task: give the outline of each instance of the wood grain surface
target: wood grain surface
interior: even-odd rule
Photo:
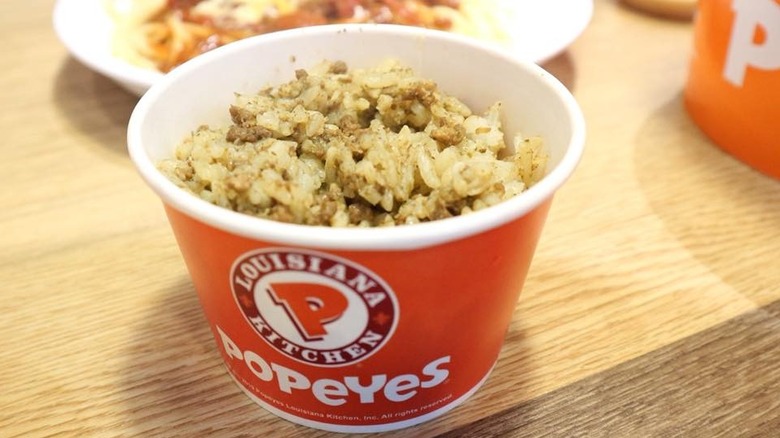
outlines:
[[[628,436],[777,436],[780,429],[780,286],[780,182],[755,172],[716,148],[689,119],[680,102],[692,46],[691,22],[661,19],[622,7],[617,0],[596,0],[595,16],[587,31],[564,53],[544,65],[570,88],[584,110],[588,126],[586,153],[575,175],[558,193],[497,366],[486,385],[466,403],[440,419],[387,436]],[[253,404],[227,376],[159,201],[137,175],[125,151],[125,127],[137,98],[74,60],[57,40],[50,25],[53,0],[0,1],[0,29],[4,50],[0,63],[0,126],[4,135],[2,145],[0,207],[0,437],[107,436],[329,437],[334,435],[286,423]]]
[[[672,436],[726,437],[747,436],[777,436],[780,426],[780,345],[775,340],[780,327],[780,300],[768,306],[756,310],[592,376],[445,434],[441,438],[467,436],[557,437]]]

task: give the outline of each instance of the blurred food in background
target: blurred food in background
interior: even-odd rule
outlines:
[[[294,28],[325,24],[352,23],[384,23],[416,26],[458,33],[500,42],[507,39],[505,23],[512,10],[511,0],[107,0],[107,6],[116,24],[114,51],[116,55],[136,65],[165,72],[198,55],[215,48],[250,36]]]

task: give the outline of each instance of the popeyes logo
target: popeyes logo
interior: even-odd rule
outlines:
[[[732,8],[736,17],[734,23],[728,49],[724,75],[729,82],[738,87],[743,87],[748,68],[754,68],[765,70],[773,70],[780,69],[780,3],[776,0],[732,0]]]
[[[231,285],[238,307],[255,330],[268,344],[281,353],[303,363],[319,366],[342,366],[364,360],[382,347],[392,335],[398,321],[398,308],[395,296],[387,284],[374,273],[352,262],[322,253],[288,249],[264,249],[245,254],[236,260],[231,270]]]

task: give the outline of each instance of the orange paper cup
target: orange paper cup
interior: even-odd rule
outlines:
[[[312,27],[265,35],[233,43],[190,61],[166,76],[143,96],[130,120],[128,134],[130,155],[144,179],[162,200],[219,349],[232,377],[252,400],[278,416],[303,425],[337,432],[376,432],[402,428],[437,417],[466,400],[486,380],[497,359],[554,193],[574,171],[584,145],[584,121],[576,102],[564,86],[539,67],[472,40],[441,32],[386,25]],[[424,224],[372,229],[339,229],[286,224],[243,215],[212,205],[180,190],[155,168],[156,161],[171,156],[176,145],[197,126],[229,122],[228,108],[236,92],[253,92],[265,85],[287,82],[297,70],[326,60],[342,60],[352,67],[370,67],[391,56],[414,68],[418,75],[435,80],[441,89],[460,98],[479,112],[498,100],[504,102],[504,129],[511,134],[540,135],[545,139],[551,161],[547,176],[526,192],[499,205],[467,215]]]
[[[756,169],[780,179],[780,138],[777,133],[780,128],[780,0],[707,0],[700,2],[695,24],[695,50],[685,91],[685,104],[691,116],[705,134],[724,150]]]

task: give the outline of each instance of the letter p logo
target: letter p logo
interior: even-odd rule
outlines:
[[[724,75],[729,82],[738,87],[742,87],[749,67],[753,67],[767,70],[780,69],[780,5],[774,0],[733,0],[732,8],[736,16],[728,49]]]
[[[275,283],[267,287],[267,291],[273,302],[283,308],[304,340],[309,342],[322,340],[328,333],[326,325],[331,322],[338,320],[348,308],[348,299],[340,292],[327,286],[307,283]]]

